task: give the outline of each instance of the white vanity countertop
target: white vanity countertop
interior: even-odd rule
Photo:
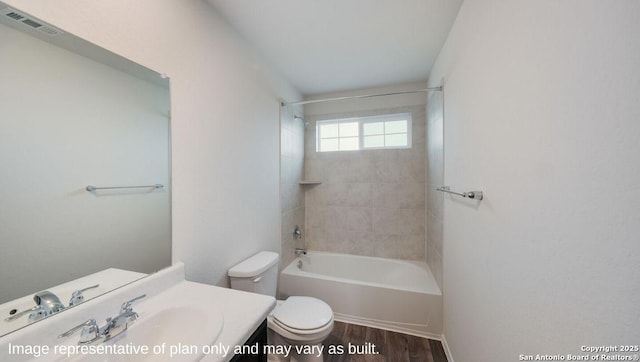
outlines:
[[[201,359],[208,362],[228,361],[234,356],[233,349],[237,346],[242,346],[265,319],[276,304],[275,298],[268,296],[197,283],[184,280],[184,266],[180,263],[92,300],[88,301],[69,310],[0,338],[0,360],[25,361],[34,360],[34,356],[9,354],[9,345],[41,345],[54,346],[63,342],[56,336],[91,317],[97,319],[102,326],[104,318],[113,316],[124,302],[146,293],[147,297],[133,303],[133,309],[141,315],[130,327],[129,334],[117,344],[146,344],[135,338],[146,338],[139,333],[135,333],[136,325],[144,331],[143,324],[146,320],[159,337],[153,343],[163,342],[172,335],[178,334],[185,345],[195,339],[199,340],[193,344],[198,348],[198,354],[187,353],[172,357],[172,361],[195,361]],[[199,311],[201,318],[188,315],[182,318],[180,312],[169,319],[181,327],[163,329],[166,324],[161,322],[156,323],[158,315],[166,310],[169,314],[173,311]],[[40,361],[55,361],[64,360],[63,356],[51,354],[36,359]],[[165,355],[147,356],[151,360],[169,360],[168,351]],[[69,337],[64,343],[74,345],[79,338],[78,334]],[[196,325],[207,320],[207,316],[214,316],[211,323]],[[123,359],[103,356],[105,361]],[[167,350],[173,342],[166,340]]]
[[[216,292],[217,300],[211,302],[215,307],[220,309],[224,317],[224,324],[220,335],[213,344],[214,346],[219,345],[230,347],[230,353],[225,357],[213,354],[205,356],[201,361],[229,361],[233,356],[233,348],[237,345],[243,345],[247,340],[266,318],[276,304],[275,298],[268,296],[258,294],[239,291],[225,288],[216,287]],[[213,288],[210,286],[204,286],[208,288]]]

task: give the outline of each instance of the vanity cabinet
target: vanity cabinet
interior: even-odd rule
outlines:
[[[267,356],[264,352],[264,347],[267,343],[267,322],[265,319],[258,328],[254,332],[245,343],[246,346],[251,346],[258,345],[258,354],[239,354],[234,356],[231,360],[233,362],[267,362]]]

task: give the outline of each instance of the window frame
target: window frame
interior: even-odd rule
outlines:
[[[316,123],[316,152],[322,153],[329,152],[343,152],[356,151],[379,150],[404,149],[408,149],[412,148],[412,112],[385,114],[369,116],[354,117],[335,119],[318,120]],[[365,137],[364,132],[364,128],[365,124],[382,122],[383,124],[389,121],[407,121],[407,146],[401,146],[364,147],[364,141]],[[358,123],[358,150],[339,150],[322,151],[320,148],[320,142],[322,138],[321,129],[321,125],[339,124],[344,123]],[[331,137],[340,141],[340,136],[338,133],[338,137]],[[388,135],[384,130],[382,136]],[[403,133],[389,133],[392,134],[405,134]]]

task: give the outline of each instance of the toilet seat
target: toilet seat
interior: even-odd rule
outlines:
[[[320,333],[324,331],[330,323],[332,326],[333,317],[333,313],[329,305],[323,301],[316,298],[300,296],[293,296],[284,301],[279,303],[272,313],[272,319],[274,323],[294,334],[309,335]]]

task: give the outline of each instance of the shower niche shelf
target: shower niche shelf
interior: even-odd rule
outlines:
[[[318,185],[322,183],[322,181],[310,180],[303,180],[299,182],[299,185],[303,185],[304,186],[308,185],[309,186]]]

